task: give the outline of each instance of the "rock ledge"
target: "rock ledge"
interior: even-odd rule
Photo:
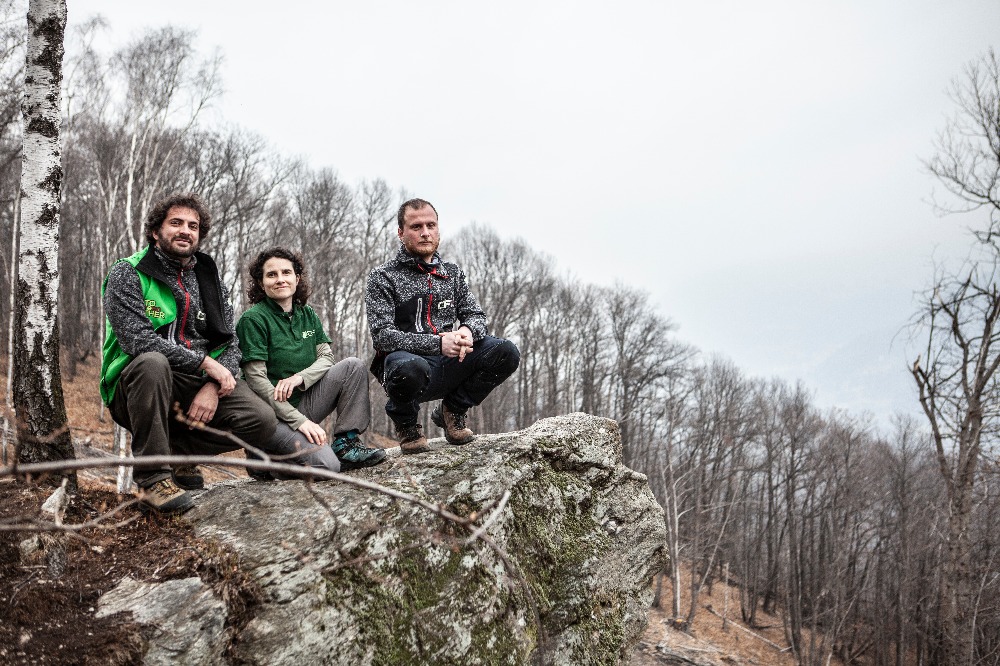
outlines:
[[[653,573],[663,565],[664,519],[643,475],[622,466],[618,426],[611,420],[577,414],[543,420],[521,432],[481,436],[468,446],[438,446],[426,455],[395,457],[388,463],[352,474],[428,500],[462,516],[489,512],[509,495],[485,533],[506,555],[507,562],[483,540],[462,546],[469,533],[418,506],[348,484],[333,482],[232,483],[214,486],[197,498],[198,506],[186,515],[200,537],[216,541],[238,554],[241,568],[260,586],[262,600],[250,622],[232,640],[228,655],[249,664],[460,664],[623,664],[645,627]]]

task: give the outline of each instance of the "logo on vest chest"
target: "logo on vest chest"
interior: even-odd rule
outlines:
[[[157,306],[156,301],[148,299],[145,302],[145,312],[148,319],[163,319],[165,315],[163,310]]]

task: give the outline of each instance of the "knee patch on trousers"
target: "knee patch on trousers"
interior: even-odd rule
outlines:
[[[430,380],[430,368],[428,363],[422,359],[414,359],[395,366],[386,374],[384,385],[386,391],[393,399],[404,400],[412,399],[426,388]]]
[[[505,379],[514,373],[519,366],[520,356],[518,348],[509,340],[505,340],[490,351],[489,357],[487,361],[487,371],[498,378]]]
[[[145,352],[132,359],[126,367],[132,373],[138,372],[147,373],[156,378],[165,378],[169,381],[172,373],[172,369],[168,360],[165,355],[159,352]]]

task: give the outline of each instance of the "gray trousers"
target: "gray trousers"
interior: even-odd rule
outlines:
[[[364,363],[356,357],[351,357],[334,364],[318,382],[305,391],[298,406],[298,411],[315,423],[319,423],[335,410],[337,414],[333,429],[335,436],[351,430],[365,431],[370,423],[370,412],[368,386],[368,372]],[[275,455],[289,454],[314,448],[304,434],[279,421],[267,451]],[[340,461],[328,443],[317,449],[295,458],[293,462],[307,466],[323,468],[336,472],[340,470]]]
[[[113,420],[132,433],[132,451],[134,456],[173,455],[212,455],[242,448],[229,439],[191,428],[176,420],[173,406],[176,401],[185,412],[196,394],[206,382],[206,378],[174,371],[164,355],[156,352],[147,352],[136,357],[123,370],[109,409]],[[269,452],[277,421],[272,409],[255,394],[244,381],[238,380],[233,393],[220,399],[214,417],[207,425],[214,429],[229,432],[250,445]],[[169,466],[155,469],[135,469],[134,481],[142,488],[171,476]]]

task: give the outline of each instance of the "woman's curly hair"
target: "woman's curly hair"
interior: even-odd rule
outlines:
[[[269,259],[276,258],[286,259],[292,263],[293,269],[298,279],[296,290],[293,296],[293,302],[302,305],[306,305],[310,290],[308,280],[305,274],[304,264],[300,255],[280,246],[276,246],[263,251],[250,263],[248,270],[250,279],[247,294],[248,301],[252,304],[257,304],[267,298],[262,285],[264,273],[264,265]]]

